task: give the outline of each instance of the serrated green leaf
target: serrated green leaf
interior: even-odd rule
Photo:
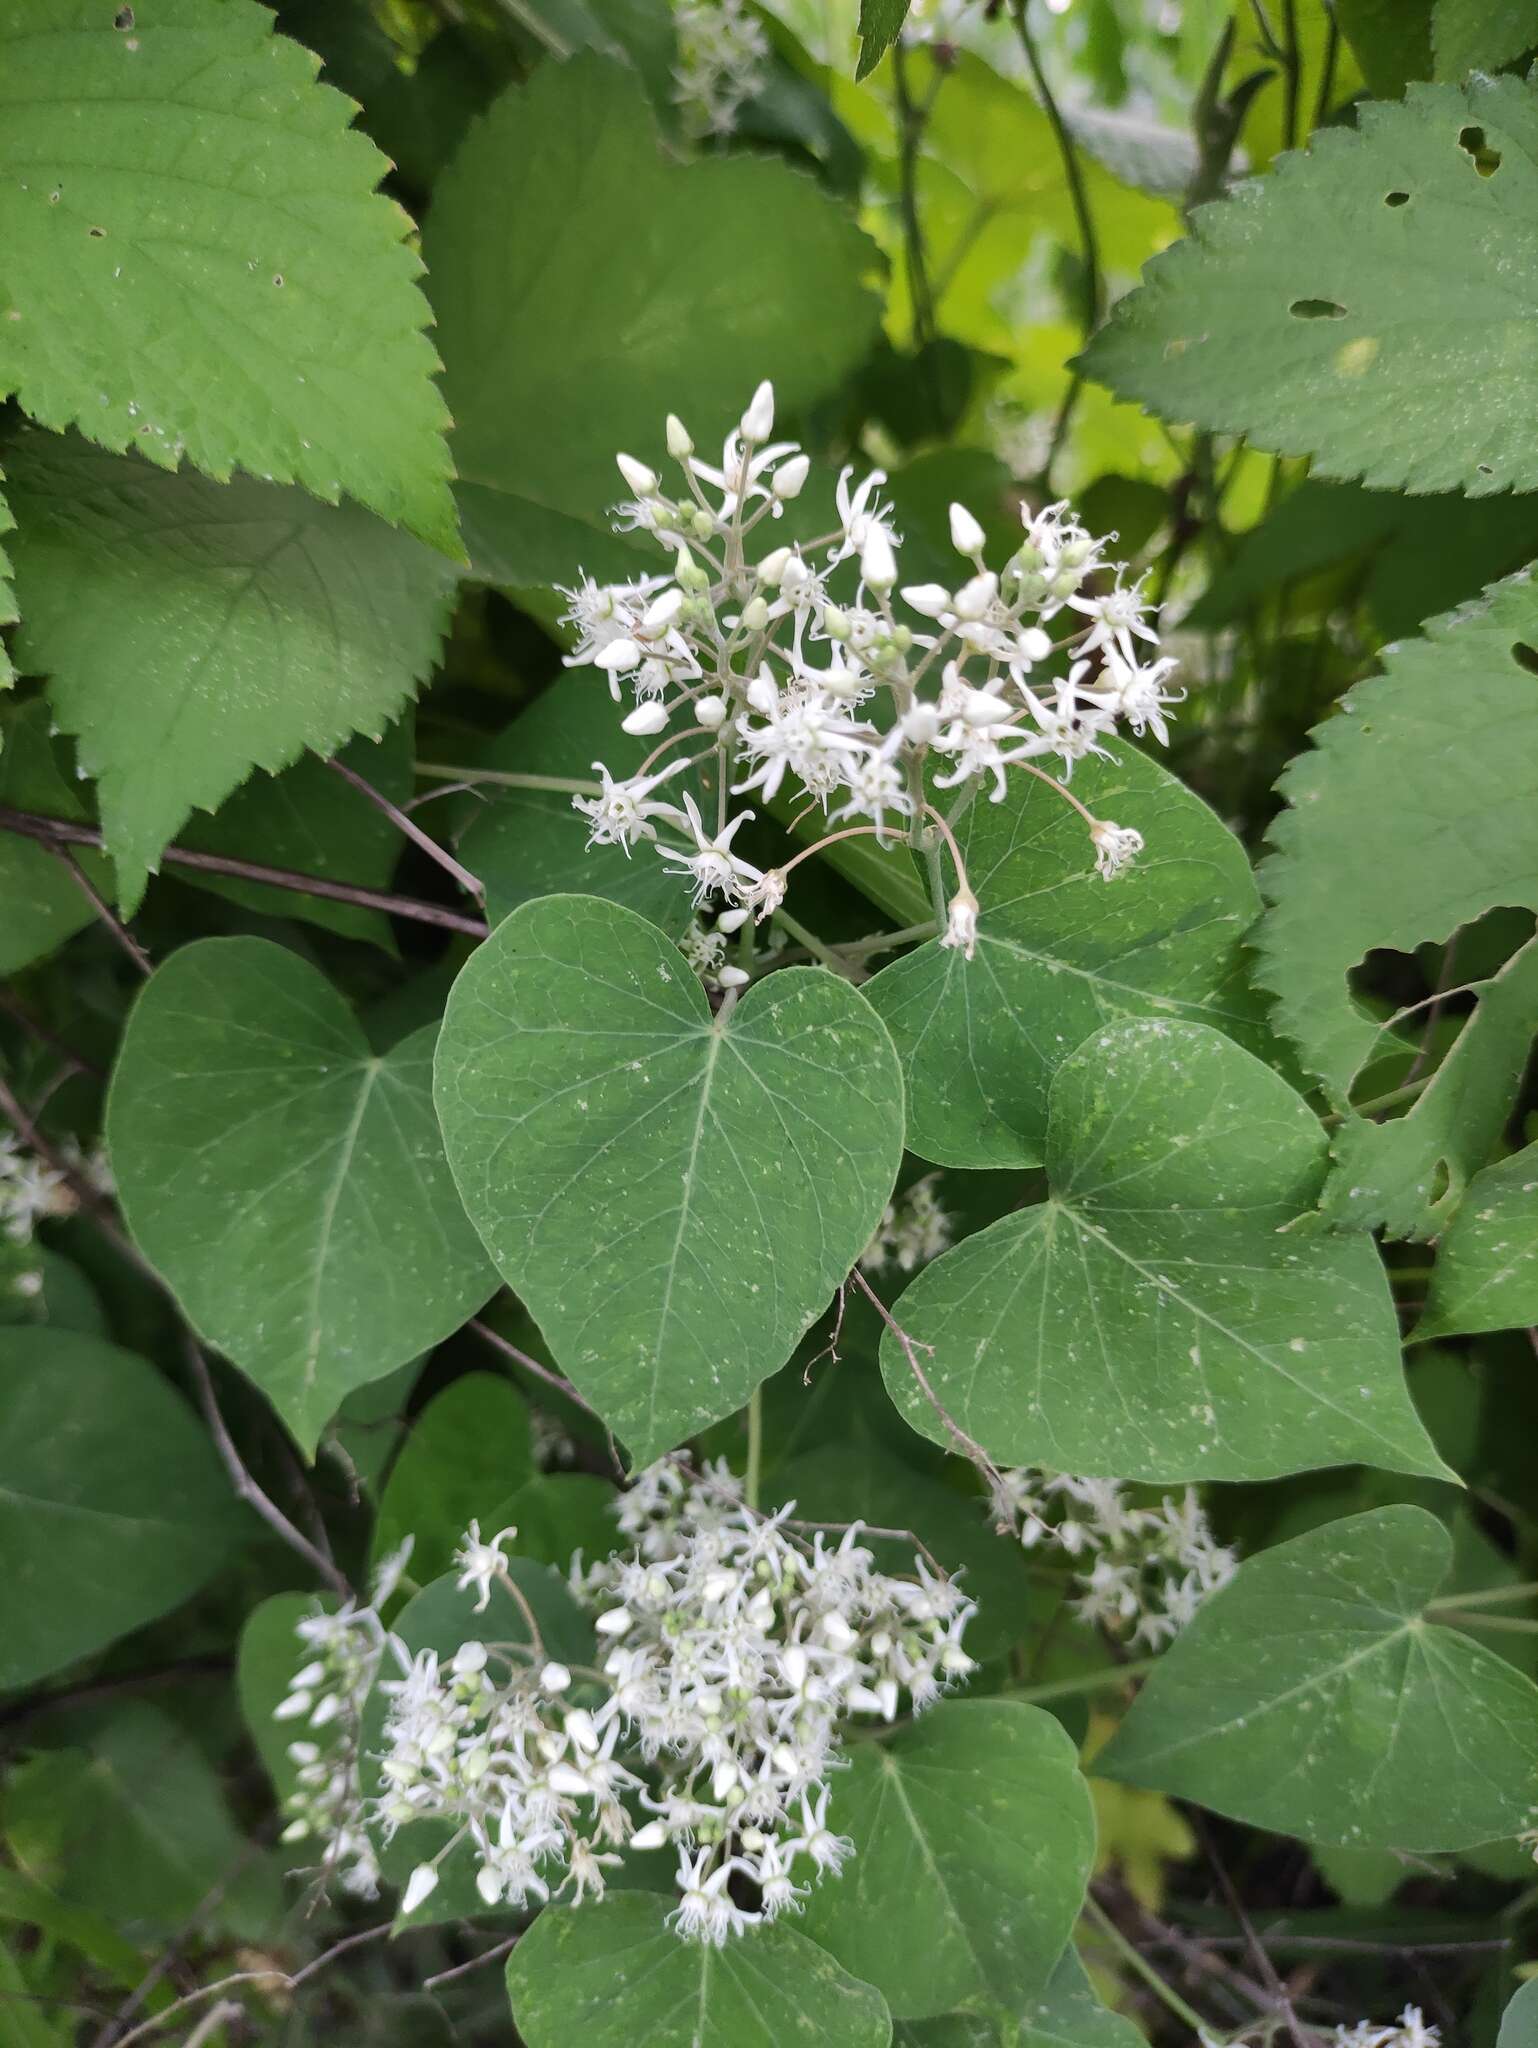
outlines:
[[[1530,194],[1538,152],[1538,92],[1510,77],[1455,86],[1411,85],[1403,103],[1368,103],[1356,127],[1316,130],[1308,153],[1281,158],[1271,175],[1196,213],[1189,238],[1149,263],[1142,287],[1125,298],[1079,360],[1084,372],[1164,418],[1246,436],[1258,447],[1313,457],[1315,474],[1420,491],[1462,488],[1473,494],[1538,487],[1538,442],[1525,368],[1534,342],[1533,323],[1519,280],[1538,277],[1538,234]]]
[[[1280,1077],[1205,1025],[1141,1019],[1106,1027],[1063,1063],[1052,1086],[1046,1152],[1051,1198],[1006,1217],[943,1254],[903,1293],[896,1314],[910,1339],[933,1348],[922,1368],[949,1416],[1000,1462],[1150,1481],[1264,1477],[1357,1460],[1401,1471],[1448,1476],[1413,1410],[1402,1376],[1396,1318],[1377,1251],[1366,1236],[1284,1229],[1314,1205],[1324,1167],[1325,1137],[1315,1117]],[[882,1370],[894,1400],[916,1429],[949,1447],[949,1429],[921,1390],[894,1332],[882,1340]]]
[[[345,781],[326,761],[308,753],[276,777],[258,770],[209,818],[196,813],[177,837],[185,847],[373,889],[388,887],[405,843],[399,829],[366,795]],[[377,909],[189,868],[178,868],[178,878],[263,914],[297,918],[395,953],[397,944],[388,917]],[[413,795],[413,720],[409,715],[393,724],[378,741],[359,737],[341,750],[337,758],[399,807]]]
[[[136,448],[167,469],[185,459],[221,481],[236,467],[279,483],[296,482],[333,504],[343,491],[449,553],[459,553],[441,399],[409,218],[375,189],[389,165],[364,135],[350,131],[352,103],[316,81],[317,59],[273,30],[273,15],[250,0],[162,0],[122,14],[93,0],[6,0],[0,11],[0,242],[7,254],[0,299],[0,382],[35,419],[58,431],[75,425],[107,449]]]
[[[282,1903],[277,1864],[238,1830],[212,1766],[196,1740],[171,1715],[144,1701],[127,1701],[90,1723],[83,1747],[44,1751],[13,1770],[7,1782],[4,1819],[8,1844],[21,1867],[53,1886],[68,1902],[102,1914],[133,1940],[170,1936],[200,1911],[246,1939],[260,1939],[275,1929]]]
[[[174,954],[144,987],[126,1028],[109,1096],[107,1134],[125,1218],[139,1246],[172,1288],[193,1326],[263,1389],[308,1454],[348,1390],[385,1375],[447,1336],[490,1296],[496,1282],[453,1189],[428,1092],[435,1028],[428,1026],[375,1056],[342,998],[312,965],[265,939],[200,940]]]
[[[392,1468],[380,1502],[373,1543],[375,1561],[394,1552],[408,1535],[414,1539],[407,1571],[420,1586],[445,1573],[470,1521],[477,1518],[488,1531],[490,1514],[533,1473],[527,1406],[509,1382],[491,1373],[479,1372],[462,1376],[437,1395],[417,1417]]]
[[[703,1424],[730,1413],[783,1362],[865,1248],[892,1188],[902,1148],[902,1080],[890,1039],[863,996],[824,970],[784,969],[749,990],[728,1016],[715,1017],[699,983],[663,934],[630,911],[594,898],[556,895],[520,907],[474,953],[449,998],[436,1063],[435,1099],[459,1191],[497,1266],[536,1319],[558,1363],[643,1465]]]
[[[453,575],[441,558],[354,506],[327,507],[304,493],[242,478],[222,487],[192,473],[175,474],[68,439],[28,431],[11,448],[11,493],[21,520],[14,548],[17,587],[24,613],[17,654],[31,670],[49,676],[55,719],[78,739],[80,765],[95,781],[125,912],[137,908],[147,874],[193,808],[217,808],[255,766],[277,773],[311,749],[326,756],[358,731],[377,737],[430,671],[444,630]]]
[[[1435,1237],[1458,1214],[1473,1175],[1490,1158],[1512,1111],[1538,1028],[1538,938],[1518,950],[1495,977],[1472,987],[1479,1001],[1429,1084],[1405,1114],[1380,1122],[1348,1115],[1332,1138],[1333,1167],[1320,1205],[1332,1223],[1384,1229],[1390,1238]]]
[[[1397,1505],[1332,1523],[1248,1560],[1167,1651],[1112,1741],[1095,1759],[1096,1772],[1186,1797],[1260,1827],[1340,1846],[1423,1853],[1464,1848],[1530,1827],[1538,1813],[1538,1688],[1470,1636],[1435,1623],[1424,1611],[1451,1566],[1452,1543],[1438,1520],[1420,1508]]]
[[[1526,0],[1436,0],[1431,27],[1437,79],[1457,79],[1470,70],[1494,71],[1517,60],[1538,45],[1538,24]]]
[[[486,885],[489,915],[496,922],[524,901],[573,889],[625,905],[677,938],[687,927],[692,916],[688,883],[666,869],[655,848],[642,843],[631,854],[616,846],[588,846],[589,821],[575,810],[567,793],[486,785],[460,844],[462,859]],[[477,756],[477,768],[589,780],[600,757],[616,778],[637,772],[656,742],[622,733],[604,675],[586,668],[563,676]]]
[[[958,828],[972,888],[981,905],[975,959],[931,941],[875,975],[865,991],[894,1036],[908,1084],[908,1147],[941,1164],[979,1167],[1040,1163],[1051,1079],[1061,1063],[1097,1026],[1123,1016],[1149,1014],[1197,1018],[1243,1036],[1257,1027],[1253,1008],[1238,985],[1241,937],[1259,912],[1259,899],[1243,849],[1212,812],[1157,763],[1128,746],[1118,746],[1114,762],[1086,759],[1075,772],[1074,792],[1096,815],[1142,831],[1148,851],[1132,871],[1108,885],[1095,871],[1093,850],[1082,818],[1035,778],[1015,777],[1001,803],[975,800]]]
[[[901,34],[909,9],[910,0],[860,0],[858,26],[860,49],[855,77],[863,81],[876,67]]]
[[[452,1573],[434,1581],[409,1600],[392,1627],[410,1656],[431,1648],[445,1663],[466,1640],[495,1644],[495,1676],[505,1677],[515,1660],[505,1654],[511,1648],[532,1643],[523,1604],[494,1584],[486,1608],[477,1610],[475,1588],[459,1589]],[[592,1667],[597,1659],[592,1629],[557,1573],[522,1556],[509,1556],[506,1563],[540,1629],[540,1642],[535,1655],[557,1659],[570,1667]],[[398,1915],[397,1926],[421,1926],[486,1916],[488,1909],[475,1887],[476,1857],[473,1843],[464,1836],[440,1864],[440,1884],[410,1916]],[[408,1822],[387,1840],[376,1841],[381,1871],[388,1882],[403,1886],[417,1863],[434,1858],[459,1831],[448,1821]],[[387,1790],[379,1765],[387,1700],[376,1683],[363,1710],[360,1767],[365,1798],[374,1802]],[[544,1875],[554,1884],[557,1866],[547,1863]]]
[[[1425,1314],[1415,1329],[1419,1338],[1527,1327],[1538,1323],[1538,1147],[1536,1143],[1474,1176],[1458,1214],[1439,1242]]]
[[[1293,760],[1278,785],[1289,807],[1271,826],[1272,853],[1260,870],[1260,885],[1271,906],[1256,930],[1257,976],[1277,997],[1274,1020],[1342,1107],[1352,1078],[1381,1045],[1381,1026],[1351,999],[1347,975],[1374,948],[1410,951],[1426,940],[1441,941],[1494,906],[1538,907],[1538,688],[1528,662],[1538,661],[1538,587],[1524,574],[1493,587],[1481,601],[1429,624],[1423,637],[1395,646],[1385,657],[1385,673],[1348,691],[1333,716],[1313,732],[1314,750]]]
[[[1024,1703],[947,1700],[886,1741],[859,1744],[837,1783],[830,1819],[857,1847],[839,1877],[826,1879],[809,1894],[802,1926],[846,1968],[877,1986],[898,2018],[923,2018],[977,2003],[1014,2009],[1043,1990],[1065,1948],[1081,1908],[1094,1848],[1094,1817],[1073,1744],[1055,1718]]]
[[[616,451],[659,455],[666,413],[681,411],[701,448],[710,448],[736,419],[759,379],[773,377],[785,415],[824,395],[860,360],[873,336],[878,307],[862,281],[877,255],[848,214],[802,173],[778,162],[740,157],[682,163],[665,156],[637,78],[616,64],[582,54],[503,96],[476,126],[437,189],[425,238],[462,483],[458,492],[472,551],[499,579],[527,583],[570,577],[580,563],[599,575],[620,574],[605,509],[624,493],[613,464]],[[660,565],[652,546],[640,563]]]
[[[887,2048],[892,2020],[878,1992],[847,1974],[822,1949],[783,1921],[758,1929],[718,1950],[705,1943],[682,1940],[665,1924],[669,1901],[635,1891],[578,1908],[553,1908],[541,1914],[508,1963],[507,1979],[514,2023],[527,2048],[565,2048],[576,2038],[593,2048],[736,2048],[780,2048],[797,2039],[815,2040],[821,2048]]]
[[[180,1396],[142,1358],[75,1332],[34,1327],[0,1329],[0,1552],[6,1560],[6,1627],[0,1639],[0,1690],[18,1688],[74,1662],[182,1603],[219,1569],[248,1528],[205,1433]]]

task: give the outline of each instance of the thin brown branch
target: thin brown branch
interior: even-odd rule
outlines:
[[[509,1954],[522,1936],[514,1935],[503,1940],[469,1961],[424,1979],[422,1989],[428,1991],[471,1974]]]
[[[600,1421],[597,1412],[581,1395],[571,1382],[515,1345],[479,1318],[471,1317],[466,1326],[513,1362],[534,1375]]]
[[[201,1407],[236,1494],[258,1514],[286,1545],[307,1561],[320,1577],[344,1598],[350,1597],[353,1589],[332,1558],[305,1536],[260,1487],[243,1463],[220,1413],[208,1364],[198,1342],[188,1334],[184,1345]]]
[[[920,1344],[900,1325],[856,1265],[848,1278],[861,1289],[876,1310],[882,1321],[898,1342],[909,1368],[922,1392],[963,1455],[969,1459],[992,1488],[1001,1482],[1001,1474],[987,1453],[951,1416],[934,1391],[917,1355],[920,1349],[932,1354],[932,1347]]]
[[[374,804],[407,839],[427,855],[464,890],[484,906],[485,885],[385,795],[349,766],[334,757],[329,763],[330,768]]]
[[[349,1950],[389,1934],[393,1923],[388,1923],[345,1937],[297,1972],[291,1973],[273,1967],[238,1972],[208,1985],[198,1987],[119,2038],[115,2048],[132,2048],[132,2044],[147,2039],[183,2013],[211,1998],[221,1998],[227,1992],[244,1984],[259,1984],[291,1994]]]
[[[169,865],[212,873],[351,904],[479,938],[488,935],[487,922],[429,902],[262,864],[170,845],[163,850],[159,859]],[[103,849],[106,841],[98,829],[0,805],[0,828],[49,847],[71,844]]]
[[[32,1015],[29,1009],[8,990],[0,988],[0,1011],[11,1017],[18,1026],[67,1061],[72,1069],[91,1078],[104,1081],[107,1077],[105,1069],[73,1048],[47,1025]]]
[[[1294,2010],[1289,1994],[1257,1933],[1206,1825],[1199,1814],[1193,1810],[1189,1816],[1190,1823],[1229,1909],[1240,1929],[1263,1986],[1274,2002],[1288,2037],[1296,2048],[1317,2048],[1318,2036],[1303,2024]]]
[[[99,919],[142,974],[147,977],[153,973],[153,964],[148,955],[113,909],[109,906],[67,846],[54,841],[47,848],[62,865],[90,904]]]

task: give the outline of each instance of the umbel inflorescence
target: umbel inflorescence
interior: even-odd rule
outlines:
[[[448,1655],[409,1651],[380,1621],[376,1606],[306,1619],[300,1630],[307,1658],[276,1713],[307,1726],[289,1750],[300,1776],[285,1840],[317,1842],[324,1872],[365,1893],[379,1883],[371,1837],[421,1819],[447,1822],[452,1832],[437,1856],[412,1872],[402,1903],[408,1913],[433,1893],[443,1860],[464,1842],[472,1847],[479,1895],[490,1906],[600,1895],[624,1852],[674,1851],[680,1898],[671,1918],[680,1935],[717,1942],[799,1904],[811,1880],[838,1871],[854,1846],[834,1831],[832,1783],[850,1725],[920,1711],[974,1667],[962,1640],[974,1608],[956,1584],[917,1561],[911,1578],[881,1573],[854,1524],[836,1538],[752,1511],[724,1465],[693,1470],[670,1458],[644,1472],[616,1505],[626,1549],[572,1575],[572,1590],[593,1615],[602,1668],[575,1670],[547,1655],[536,1618],[503,1553],[512,1528],[484,1540],[473,1524],[456,1559],[487,1630]],[[376,1762],[383,1791],[367,1799],[361,1762],[364,1701],[375,1684],[388,1702]],[[525,1624],[516,1640],[496,1640],[497,1615]]]
[[[718,465],[700,458],[683,423],[669,416],[665,441],[682,482],[676,488],[626,453],[616,459],[632,498],[616,508],[616,529],[647,533],[671,559],[668,571],[609,586],[586,579],[564,593],[578,642],[567,663],[604,669],[617,704],[627,687],[634,699],[623,729],[659,741],[638,772],[617,781],[600,762],[601,793],[573,799],[589,820],[591,841],[631,850],[641,841],[693,884],[696,905],[713,907],[728,932],[782,905],[791,869],[836,836],[907,837],[939,876],[943,846],[955,868],[941,943],[973,952],[978,910],[951,824],[977,792],[1000,801],[1012,770],[1041,778],[1081,813],[1098,870],[1111,879],[1143,849],[1138,832],[1095,817],[1065,786],[1074,765],[1120,726],[1165,740],[1173,661],[1162,657],[1141,588],[1103,558],[1111,538],[1092,538],[1063,503],[1024,515],[1022,540],[998,570],[984,563],[984,529],[963,505],[950,507],[950,534],[960,562],[955,584],[904,583],[892,511],[882,500],[883,472],[837,478],[835,525],[811,540],[784,544],[775,524],[809,484],[811,460],[795,443],[773,440],[774,394],[765,382],[726,441]],[[820,808],[834,832],[777,868],[754,867],[734,845],[751,797],[767,805],[788,785],[799,809]],[[677,778],[699,767],[715,792],[704,813]],[[947,816],[933,799],[954,791]]]

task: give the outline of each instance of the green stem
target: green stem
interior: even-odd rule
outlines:
[[[1498,1604],[1529,1598],[1538,1595],[1538,1582],[1524,1582],[1466,1594],[1444,1596],[1428,1602],[1426,1612],[1435,1612]]]
[[[1152,1671],[1161,1660],[1155,1656],[1111,1666],[1102,1666],[1092,1672],[1031,1687],[1006,1689],[1006,1697],[1030,1703],[1114,1689],[1131,1679],[1141,1677]]]
[[[601,794],[601,785],[595,781],[540,774],[496,771],[415,760],[413,767],[416,774],[425,778],[490,784],[500,786],[585,795]]]
[[[1200,2040],[1209,2032],[1206,2022],[1152,1967],[1115,1924],[1090,1893],[1085,1899],[1084,1911],[1110,1943],[1122,1960],[1159,1998],[1167,2008],[1195,2032]]]
[[[904,239],[907,279],[912,312],[914,344],[920,349],[935,338],[935,313],[917,197],[917,163],[928,108],[921,112],[914,100],[909,85],[906,50],[900,34],[892,48],[893,79],[899,143],[899,200]]]
[[[1049,119],[1063,165],[1080,240],[1085,275],[1082,323],[1086,339],[1094,331],[1102,314],[1103,286],[1098,241],[1077,146],[1064,120],[1044,72],[1026,17],[1026,0],[1011,0],[1011,12],[1038,98]]]
[[[781,907],[773,913],[774,922],[778,924],[816,959],[837,973],[843,975],[845,964],[836,951]]]
[[[936,936],[941,925],[934,918],[893,931],[879,933],[857,940],[838,943],[833,949],[841,959],[858,958],[893,950],[909,944],[922,942]]]
[[[1494,1631],[1529,1635],[1538,1633],[1538,1620],[1532,1620],[1470,1612],[1466,1613],[1454,1608],[1440,1610],[1444,1620],[1450,1625],[1457,1625]]]
[[[747,1411],[747,1459],[745,1481],[746,1505],[756,1511],[759,1503],[762,1459],[762,1389],[755,1388],[749,1400]]]

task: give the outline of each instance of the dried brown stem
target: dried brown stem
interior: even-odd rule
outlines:
[[[332,770],[374,804],[407,839],[417,846],[474,899],[484,904],[485,894],[484,884],[387,797],[353,769],[334,757],[328,764]]]

